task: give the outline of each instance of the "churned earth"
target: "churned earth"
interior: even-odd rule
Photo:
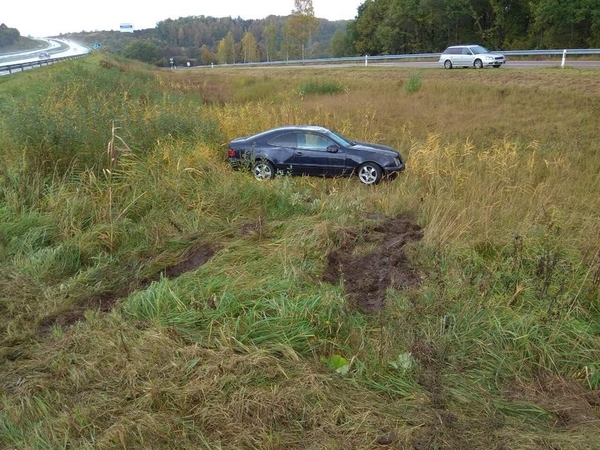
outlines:
[[[400,215],[393,218],[385,217],[381,222],[370,227],[364,235],[331,252],[328,256],[327,266],[323,277],[325,281],[335,284],[342,282],[343,288],[349,299],[356,307],[368,311],[379,311],[385,306],[386,291],[390,288],[401,289],[409,288],[418,284],[420,280],[418,272],[408,259],[405,252],[405,245],[411,242],[420,240],[423,236],[423,229],[408,216]]]

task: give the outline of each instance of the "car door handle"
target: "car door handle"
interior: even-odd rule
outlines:
[[[303,155],[303,152],[299,151],[298,152],[297,150],[296,155],[301,156]]]

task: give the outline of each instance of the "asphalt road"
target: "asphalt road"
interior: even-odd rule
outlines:
[[[33,51],[29,51],[18,54],[4,55],[0,55],[0,66],[6,64],[18,64],[39,61],[39,53],[46,51],[49,53],[51,58],[55,58],[85,54],[89,52],[88,48],[71,41],[60,39],[45,39],[48,43],[48,47],[44,49],[38,49]],[[60,50],[62,44],[63,49]]]
[[[48,50],[52,58],[84,54],[89,52],[88,48],[71,41],[56,39],[48,39]],[[312,68],[317,67],[321,68],[352,67],[364,66],[364,62],[357,61],[349,63],[330,63],[316,64],[312,63],[300,64],[292,63],[248,65],[238,64],[226,67],[247,68]],[[561,63],[561,57],[549,60],[525,60],[508,58],[507,62],[501,70],[514,68],[523,69],[532,69],[560,67]],[[370,60],[367,66],[376,67],[434,68],[442,69],[437,61],[409,60],[386,61]],[[36,50],[17,55],[0,55],[0,66],[7,64],[17,64],[37,61],[40,50]],[[593,60],[571,59],[567,58],[565,65],[566,67],[586,69],[600,69],[600,60]],[[62,43],[63,50],[58,50]],[[0,69],[0,74],[4,74]]]

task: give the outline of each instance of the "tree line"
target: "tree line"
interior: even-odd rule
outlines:
[[[600,45],[600,0],[367,0],[359,6],[356,19],[350,23],[345,36],[347,50],[359,54],[394,54],[428,52],[438,52],[453,44],[477,43],[496,49],[588,48]]]
[[[116,31],[70,33],[68,37],[91,46],[96,43],[102,44],[100,50],[113,53],[152,64],[167,66],[170,58],[174,58],[178,65],[183,65],[190,61],[195,65],[209,65],[213,63],[235,63],[333,57],[332,42],[337,31],[345,35],[349,20],[331,21],[314,17],[308,34],[298,31],[294,34],[294,21],[289,22],[292,16],[272,16],[263,19],[251,20],[230,17],[192,16],[161,21],[152,29],[136,30],[133,34]]]
[[[79,33],[69,36],[89,44],[101,43],[102,49],[153,64],[167,66],[171,57],[179,64],[245,63],[249,62],[370,55],[439,52],[449,45],[471,43],[481,44],[496,50],[560,48],[586,48],[600,46],[600,0],[366,0],[359,6],[355,19],[348,21],[330,21],[315,17],[312,0],[294,0],[290,16],[271,16],[258,20],[227,17],[193,16],[161,21],[152,29],[138,30],[133,34],[114,32]],[[0,29],[0,45],[6,40],[18,38],[19,32],[4,25]]]
[[[600,46],[600,0],[366,0],[359,6],[355,20],[333,22],[315,17],[311,0],[295,0],[291,16],[272,16],[259,20],[250,20],[196,16],[158,22],[153,38],[157,54],[168,53],[177,58],[191,58],[199,64],[245,62],[370,55],[439,52],[451,44],[478,43],[498,50],[561,48],[586,48]],[[124,54],[134,58],[141,44],[132,43]]]
[[[18,41],[20,37],[20,32],[15,28],[9,28],[6,24],[2,23],[0,25],[0,47],[7,46],[11,45]]]

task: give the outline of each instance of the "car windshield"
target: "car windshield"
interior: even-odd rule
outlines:
[[[335,141],[338,144],[343,147],[347,147],[352,145],[355,143],[354,142],[345,138],[337,133],[333,131],[329,130],[328,134],[327,132],[328,137]]]
[[[478,54],[491,53],[485,47],[479,46],[475,46],[470,48],[474,54]]]

